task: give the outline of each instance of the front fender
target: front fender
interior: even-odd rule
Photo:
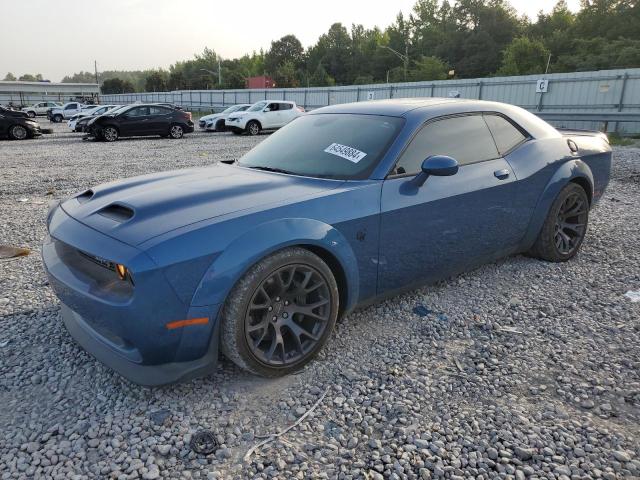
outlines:
[[[316,220],[299,218],[288,218],[275,220],[259,225],[243,234],[230,243],[223,253],[216,257],[205,273],[196,290],[192,302],[192,306],[200,306],[223,303],[234,285],[249,268],[263,258],[276,251],[290,246],[301,245],[308,245],[322,248],[328,252],[339,262],[346,279],[346,310],[352,308],[357,301],[359,288],[359,278],[357,261],[351,246],[340,232],[330,225]]]
[[[569,182],[573,181],[588,182],[589,190],[587,193],[591,202],[594,182],[593,173],[587,164],[580,159],[573,159],[561,165],[548,182],[539,199],[533,213],[523,241],[524,250],[530,249],[536,240],[552,205],[560,192]]]

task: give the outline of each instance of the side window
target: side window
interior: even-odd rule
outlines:
[[[126,113],[131,117],[144,116],[149,114],[149,107],[135,107],[130,110]]]
[[[282,110],[289,110],[293,108],[293,105],[289,103],[280,103],[279,105],[279,109]]]
[[[241,111],[245,111],[250,107],[248,106],[243,106],[236,110],[236,111],[241,112]]]
[[[419,172],[423,161],[433,155],[446,155],[456,159],[459,165],[463,165],[491,159],[499,158],[497,149],[487,126],[481,115],[467,115],[442,119],[425,125],[418,133],[403,153],[398,162],[394,173],[398,174],[409,173],[413,174]]]
[[[172,111],[171,110],[165,107],[161,107],[158,106],[154,107],[150,107],[150,114],[153,115],[164,115],[168,114]]]
[[[69,104],[65,107],[65,110],[77,109],[77,104],[73,103]]]
[[[499,152],[502,156],[507,153],[520,144],[526,141],[527,137],[517,128],[510,122],[502,116],[491,114],[485,114],[484,117],[496,143]]]
[[[278,103],[272,103],[268,105],[268,110],[271,111],[278,111],[279,107],[278,108]]]

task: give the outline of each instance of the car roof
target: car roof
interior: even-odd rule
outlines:
[[[314,110],[310,114],[321,113],[342,113],[365,114],[395,116],[401,117],[413,110],[420,108],[455,102],[466,102],[469,100],[464,100],[448,98],[400,98],[396,99],[376,100],[334,105]]]

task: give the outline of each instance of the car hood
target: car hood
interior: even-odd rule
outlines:
[[[212,114],[201,117],[200,120],[205,121],[216,119],[222,117],[222,114],[218,114],[220,113],[216,114]]]
[[[75,219],[96,230],[133,246],[138,245],[156,236],[187,225],[225,215],[303,199],[340,186],[343,182],[339,181],[277,174],[229,165],[219,164],[209,167],[166,172],[131,178],[98,186],[69,199],[60,204],[64,211]]]
[[[231,113],[228,118],[240,118],[247,115],[249,112],[245,112],[247,111],[243,112]],[[252,113],[254,113],[255,112],[250,112]]]

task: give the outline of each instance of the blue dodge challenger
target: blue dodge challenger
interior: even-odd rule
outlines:
[[[97,186],[64,200],[50,210],[47,221],[48,235],[42,250],[44,264],[61,305],[63,322],[76,341],[96,358],[133,382],[148,385],[165,384],[213,371],[219,352],[249,372],[269,377],[287,374],[307,364],[328,340],[337,318],[358,306],[385,296],[444,278],[511,254],[524,253],[555,263],[573,258],[585,237],[590,208],[601,198],[610,178],[611,149],[604,133],[557,130],[524,109],[500,103],[452,99],[400,99],[329,106],[301,117],[268,138],[235,163],[147,175]]]

